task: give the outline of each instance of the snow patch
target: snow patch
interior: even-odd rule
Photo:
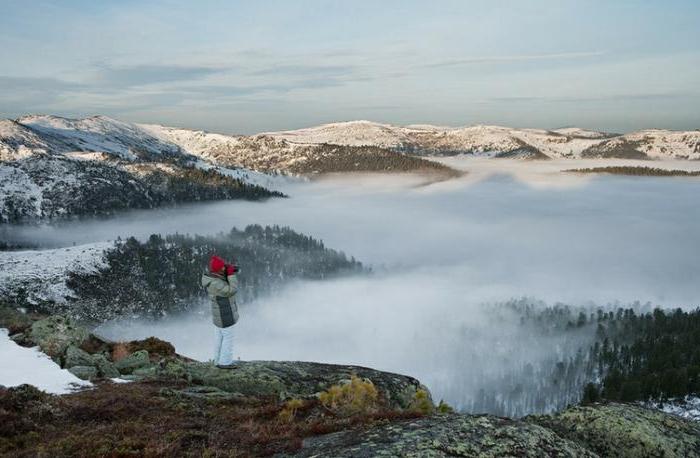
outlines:
[[[700,422],[700,397],[694,396],[685,396],[687,397],[673,399],[663,402],[654,402],[642,403],[645,407],[657,409],[669,414],[675,415],[688,420]]]
[[[29,384],[49,393],[56,394],[62,394],[69,393],[78,389],[93,386],[90,382],[81,380],[66,370],[61,368],[45,354],[39,351],[38,347],[30,348],[25,348],[18,345],[9,338],[7,329],[0,329],[0,365],[3,369],[0,373],[0,385],[7,387],[12,387],[24,384]]]
[[[7,296],[13,295],[22,288],[27,292],[29,301],[33,303],[48,301],[59,303],[65,303],[67,299],[74,296],[73,291],[66,285],[66,281],[68,272],[94,272],[98,269],[106,266],[104,251],[113,246],[113,242],[100,242],[63,248],[44,250],[0,251],[0,294]]]

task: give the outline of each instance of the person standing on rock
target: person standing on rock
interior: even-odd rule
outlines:
[[[201,283],[206,290],[210,299],[213,322],[216,328],[216,334],[214,352],[214,363],[217,367],[229,369],[237,367],[237,363],[233,360],[233,327],[239,318],[238,309],[235,298],[238,288],[238,282],[237,273],[239,269],[236,265],[227,264],[223,259],[213,254],[210,259],[208,269],[202,274]]]

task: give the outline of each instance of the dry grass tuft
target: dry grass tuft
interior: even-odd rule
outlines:
[[[370,380],[363,380],[356,376],[352,376],[351,380],[347,383],[331,386],[327,391],[323,392],[319,395],[319,399],[322,405],[334,413],[341,416],[365,415],[378,412],[382,406],[380,402],[377,389]]]

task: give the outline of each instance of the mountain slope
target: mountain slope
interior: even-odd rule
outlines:
[[[457,128],[420,125],[403,127],[364,121],[353,121],[327,124],[298,130],[266,133],[271,137],[302,145],[321,143],[352,146],[365,145],[380,146],[394,150],[424,155],[440,155],[469,154],[499,157],[560,158],[603,157],[658,159],[700,159],[700,131],[649,130],[620,135],[575,128],[564,128],[555,130],[525,129],[481,125]]]
[[[48,141],[53,152],[60,153],[79,151],[104,152],[119,158],[128,160],[160,158],[158,156],[173,156],[183,154],[177,145],[161,141],[135,125],[119,121],[103,116],[97,116],[81,119],[70,119],[56,116],[42,115],[32,115],[18,119],[17,123],[32,130]]]
[[[178,145],[163,139],[138,126],[102,116],[74,119],[45,115],[32,115],[13,120],[0,120],[0,223],[83,214],[103,214],[123,209],[148,208],[180,202],[222,199],[257,199],[283,195],[263,188],[277,185],[273,177],[238,167],[222,167],[190,154]]]
[[[46,152],[52,148],[50,144],[31,129],[14,120],[5,119],[0,121],[0,161],[16,159],[27,157],[38,151]]]
[[[636,159],[640,158],[657,159],[679,159],[700,160],[700,131],[644,130],[609,139],[591,146],[582,152],[581,157],[619,157]]]
[[[295,143],[284,138],[263,134],[248,136],[230,136],[202,131],[174,128],[157,125],[140,125],[140,127],[159,138],[179,145],[185,152],[222,166],[239,166],[269,172],[288,172],[298,174],[306,174],[340,172],[401,172],[427,170],[450,176],[456,172],[449,168],[431,161],[406,155],[399,151],[386,148],[385,145],[331,144],[321,142]]]
[[[152,208],[175,203],[208,200],[235,199],[257,200],[283,195],[212,170],[205,170],[192,166],[156,163],[121,164],[107,161],[87,160],[61,155],[35,154],[16,161],[0,162],[0,223],[16,222],[24,220],[82,215],[109,214],[117,210],[140,208]]]

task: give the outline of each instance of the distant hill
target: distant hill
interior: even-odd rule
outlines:
[[[460,174],[447,166],[430,159],[436,156],[464,154],[482,157],[538,160],[554,158],[615,158],[700,160],[700,131],[648,130],[625,134],[611,134],[572,127],[553,130],[519,129],[497,126],[443,127],[428,125],[397,126],[366,121],[340,122],[297,130],[249,135],[229,135],[150,124],[129,123],[102,116],[74,119],[48,115],[27,115],[14,120],[0,120],[0,222],[86,213],[104,213],[123,208],[144,208],[184,201],[239,198],[259,198],[277,195],[262,188],[277,187],[280,174],[306,175],[353,172],[427,172],[448,178]]]
[[[229,199],[245,199],[254,200],[283,195],[265,188],[275,183],[276,178],[243,168],[223,168],[185,152],[179,145],[159,139],[137,125],[126,123],[102,116],[79,119],[40,115],[23,117],[16,120],[0,120],[0,223],[78,215],[104,214],[119,210],[154,207],[182,202]]]
[[[397,151],[409,152],[421,155],[445,155],[468,154],[495,157],[519,156],[526,158],[593,158],[672,159],[700,159],[700,131],[647,130],[625,134],[614,134],[575,128],[565,128],[553,130],[525,129],[481,125],[455,128],[428,125],[396,126],[365,121],[351,121],[323,125],[299,130],[265,133],[270,137],[301,145],[322,143],[355,146],[366,145],[379,146]]]

